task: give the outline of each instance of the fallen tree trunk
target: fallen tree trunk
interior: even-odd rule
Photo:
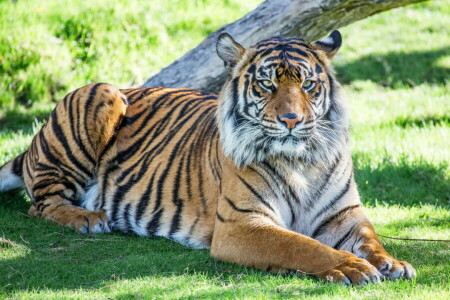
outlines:
[[[254,10],[242,18],[220,29],[210,35],[196,47],[149,79],[144,83],[144,87],[164,86],[169,87],[187,87],[217,93],[224,82],[226,78],[225,68],[216,53],[215,46],[218,35],[223,32],[228,32],[240,43],[244,46],[250,46],[266,38],[279,35],[301,37],[309,41],[314,41],[327,34],[332,30],[383,11],[413,3],[420,2],[425,0],[293,0],[266,0]]]

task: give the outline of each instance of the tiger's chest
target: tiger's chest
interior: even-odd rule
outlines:
[[[310,219],[311,209],[314,203],[311,198],[317,184],[321,180],[322,174],[316,169],[302,169],[286,167],[279,171],[280,176],[272,178],[273,182],[272,189],[274,191],[273,196],[269,197],[268,201],[272,203],[284,227],[291,230],[301,233],[307,232],[308,226]]]
[[[349,200],[345,197],[338,199],[339,195],[349,181],[352,181],[352,169],[351,162],[348,158],[338,160],[334,166],[326,167],[316,167],[302,168],[286,166],[280,168],[278,174],[282,175],[274,178],[273,190],[277,193],[268,200],[273,204],[276,209],[284,228],[309,236],[311,236],[316,227],[321,221],[344,205]],[[335,199],[342,200],[334,203]]]

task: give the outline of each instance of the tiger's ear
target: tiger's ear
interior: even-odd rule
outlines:
[[[246,49],[238,43],[227,33],[223,33],[219,35],[216,46],[216,50],[218,55],[224,62],[225,67],[229,73],[239,61],[242,57]]]
[[[323,51],[330,60],[337,52],[341,46],[342,44],[342,37],[339,31],[337,30],[333,30],[329,36],[316,42],[312,44],[314,45],[316,49]]]

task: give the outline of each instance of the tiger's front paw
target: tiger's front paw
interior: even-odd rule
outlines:
[[[400,261],[395,259],[386,253],[375,253],[370,255],[367,259],[372,265],[376,267],[385,278],[390,279],[398,279],[403,278],[410,279],[416,275],[416,271],[408,262],[404,261]]]
[[[339,251],[342,255],[342,263],[324,272],[319,274],[319,277],[327,280],[333,282],[348,284],[362,285],[368,283],[374,283],[379,282],[382,278],[382,276],[377,269],[366,260],[359,258],[352,254],[348,252],[344,251]]]
[[[112,232],[111,225],[104,211],[84,211],[82,214],[75,216],[72,222],[74,228],[79,232],[83,234],[96,233],[108,233]]]

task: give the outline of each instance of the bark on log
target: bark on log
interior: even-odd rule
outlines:
[[[250,46],[266,38],[279,35],[300,37],[308,41],[314,41],[327,34],[332,30],[383,11],[413,3],[421,2],[425,0],[266,0],[254,10],[242,18],[220,29],[210,35],[196,47],[149,79],[144,83],[143,87],[154,87],[158,86],[173,87],[184,87],[217,93],[226,79],[226,73],[222,62],[216,54],[215,46],[218,35],[223,32],[228,32],[243,46]]]

